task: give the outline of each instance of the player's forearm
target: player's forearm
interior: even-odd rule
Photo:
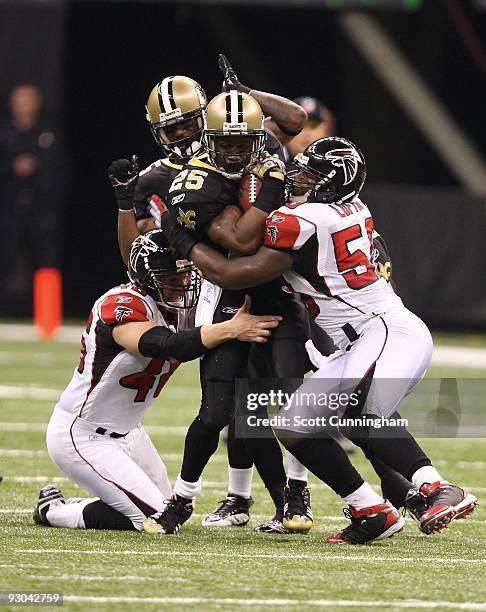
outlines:
[[[258,208],[252,207],[241,216],[235,224],[234,229],[234,233],[237,243],[238,249],[233,248],[232,250],[237,253],[243,255],[250,255],[256,253],[263,242],[264,238],[267,214]]]
[[[255,98],[259,103],[265,115],[270,116],[279,126],[292,133],[298,133],[302,128],[307,118],[307,114],[303,108],[299,105],[286,98],[277,95],[256,90],[251,90],[251,96]]]
[[[200,327],[201,340],[205,347],[208,349],[214,348],[220,344],[229,340],[235,339],[236,335],[235,331],[231,328],[231,320],[219,323]]]
[[[191,258],[194,263],[203,273],[206,278],[223,289],[241,289],[258,286],[280,276],[280,270],[274,272],[260,265],[256,255],[248,257],[237,257],[232,259],[228,259],[222,255],[206,245],[199,243],[193,247],[191,254]]]
[[[118,215],[118,242],[121,255],[124,263],[128,264],[128,257],[131,245],[135,238],[140,235],[137,225],[134,210],[127,211],[119,210]]]
[[[263,242],[267,214],[259,209],[255,208],[251,208],[242,215],[238,209],[230,210],[234,207],[227,207],[223,214],[216,218],[207,230],[208,237],[214,242],[219,245],[241,255],[250,255],[255,253]]]

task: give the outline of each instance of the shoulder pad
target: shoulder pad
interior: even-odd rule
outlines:
[[[118,292],[107,295],[103,300],[99,306],[99,312],[101,320],[108,325],[116,325],[121,323],[150,321],[150,309],[144,300],[140,297],[128,291],[119,290]]]
[[[268,217],[266,221],[266,231],[264,241],[264,245],[270,248],[282,250],[299,250],[315,232],[315,226],[302,218],[277,210]]]

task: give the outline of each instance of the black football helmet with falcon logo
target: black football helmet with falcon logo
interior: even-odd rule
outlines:
[[[157,304],[170,311],[193,308],[197,303],[201,285],[201,278],[197,270],[191,261],[184,259],[175,259],[173,255],[162,230],[155,229],[137,237],[132,244],[128,260],[128,275],[131,281],[149,294]]]
[[[307,200],[333,204],[337,204],[351,201],[359,195],[366,178],[366,164],[363,154],[352,142],[339,137],[327,137],[316,141],[295,157],[293,163],[293,168],[287,173],[286,184],[287,199],[297,196],[305,195]]]

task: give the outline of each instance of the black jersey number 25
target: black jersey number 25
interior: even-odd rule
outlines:
[[[181,189],[194,190],[200,190],[204,184],[204,180],[208,175],[208,173],[199,169],[187,169],[180,172],[173,181],[168,193]]]

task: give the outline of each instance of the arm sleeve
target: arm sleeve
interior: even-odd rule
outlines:
[[[298,250],[313,236],[316,231],[315,225],[299,217],[287,213],[283,213],[278,210],[266,219],[266,230],[264,244],[266,247],[280,250]]]
[[[390,254],[386,243],[382,236],[373,229],[373,260],[377,267],[378,273],[388,282],[392,282],[392,264]],[[396,285],[393,285],[395,290]]]
[[[139,338],[139,352],[146,357],[165,359],[173,358],[180,362],[190,361],[202,355],[208,350],[202,342],[201,337],[200,327],[190,330],[183,330],[176,333],[162,326],[152,327]]]

